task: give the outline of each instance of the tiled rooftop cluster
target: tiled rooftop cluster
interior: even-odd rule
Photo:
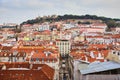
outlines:
[[[4,63],[0,64],[2,66],[3,66],[1,71],[0,69],[0,79],[3,80],[7,80],[11,79],[12,80],[17,80],[15,79],[19,80],[23,79],[21,80],[53,80],[54,76],[54,69],[45,64],[36,64],[22,63]]]
[[[10,50],[14,52],[16,51],[21,52],[25,52],[26,54],[26,60],[29,61],[40,61],[42,62],[47,61],[45,62],[49,61],[47,62],[51,61],[55,62],[58,61],[59,54],[58,49],[54,43],[55,42],[45,41],[38,41],[40,40],[34,41],[24,41],[20,40],[22,41],[18,41],[17,45]]]
[[[19,79],[19,80],[23,79],[24,80],[53,80],[53,78],[54,74],[58,73],[59,74],[59,59],[62,54],[66,55],[70,55],[71,60],[73,60],[72,66],[73,65],[75,70],[77,66],[75,65],[77,60],[80,61],[84,62],[88,64],[93,63],[97,61],[102,62],[106,62],[110,60],[116,62],[120,62],[120,30],[119,26],[118,28],[111,29],[110,33],[106,31],[107,25],[100,20],[91,20],[87,19],[83,20],[75,20],[69,19],[71,20],[67,20],[56,22],[47,22],[35,24],[25,24],[21,26],[20,25],[11,27],[10,25],[0,25],[0,69],[7,69],[5,70],[0,70],[0,80],[9,80],[7,79],[14,80]],[[90,24],[78,24],[79,21],[84,22],[90,22]],[[56,80],[59,75],[58,76],[54,77]],[[17,68],[22,69],[24,70],[17,70],[19,69]],[[16,31],[20,29],[22,30],[20,31]],[[32,66],[32,68],[29,67]],[[55,73],[54,71],[55,68]]]
[[[74,44],[72,47],[73,48],[70,54],[74,59],[79,59],[90,63],[95,61],[99,61],[104,62],[105,60],[105,58],[108,54],[109,53],[108,46],[104,44],[90,44],[86,45],[81,43],[77,43],[77,45]]]

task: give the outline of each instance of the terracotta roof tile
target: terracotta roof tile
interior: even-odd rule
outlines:
[[[53,80],[54,76],[54,69],[45,64],[33,64],[33,68],[29,70],[0,70],[0,80],[7,80],[11,79],[12,80],[17,80],[15,79],[20,80],[22,80],[20,79],[25,80]],[[30,64],[28,63],[10,63],[12,64],[9,63],[4,64],[8,67],[9,65],[9,68],[13,68],[24,67],[29,68]]]

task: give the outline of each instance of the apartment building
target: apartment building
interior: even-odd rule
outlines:
[[[71,46],[71,44],[69,40],[56,40],[56,45],[59,49],[60,55],[62,56],[69,55]]]

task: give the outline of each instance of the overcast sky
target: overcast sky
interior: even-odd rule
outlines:
[[[54,14],[61,15],[67,14],[80,15],[90,14],[93,15],[104,16],[114,18],[120,18],[120,0],[0,0],[0,24],[5,23],[18,23],[18,24],[29,19],[33,19],[37,17],[38,16],[50,15]]]

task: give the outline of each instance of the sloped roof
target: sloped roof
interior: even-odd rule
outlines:
[[[95,62],[88,65],[88,68],[81,70],[80,71],[81,74],[86,74],[98,72],[105,71],[109,70],[118,69],[120,68],[120,64],[115,62],[110,61],[108,62],[101,62],[103,63],[99,62]]]
[[[5,63],[4,66],[5,64],[8,69],[6,70],[0,70],[0,80],[10,80],[8,79],[13,80],[17,80],[15,79],[20,80],[53,80],[54,76],[54,72],[55,70],[47,65],[45,64],[33,64],[32,69],[29,68],[31,64],[27,63]],[[10,67],[11,70],[9,70]],[[15,69],[17,70],[12,70]]]

